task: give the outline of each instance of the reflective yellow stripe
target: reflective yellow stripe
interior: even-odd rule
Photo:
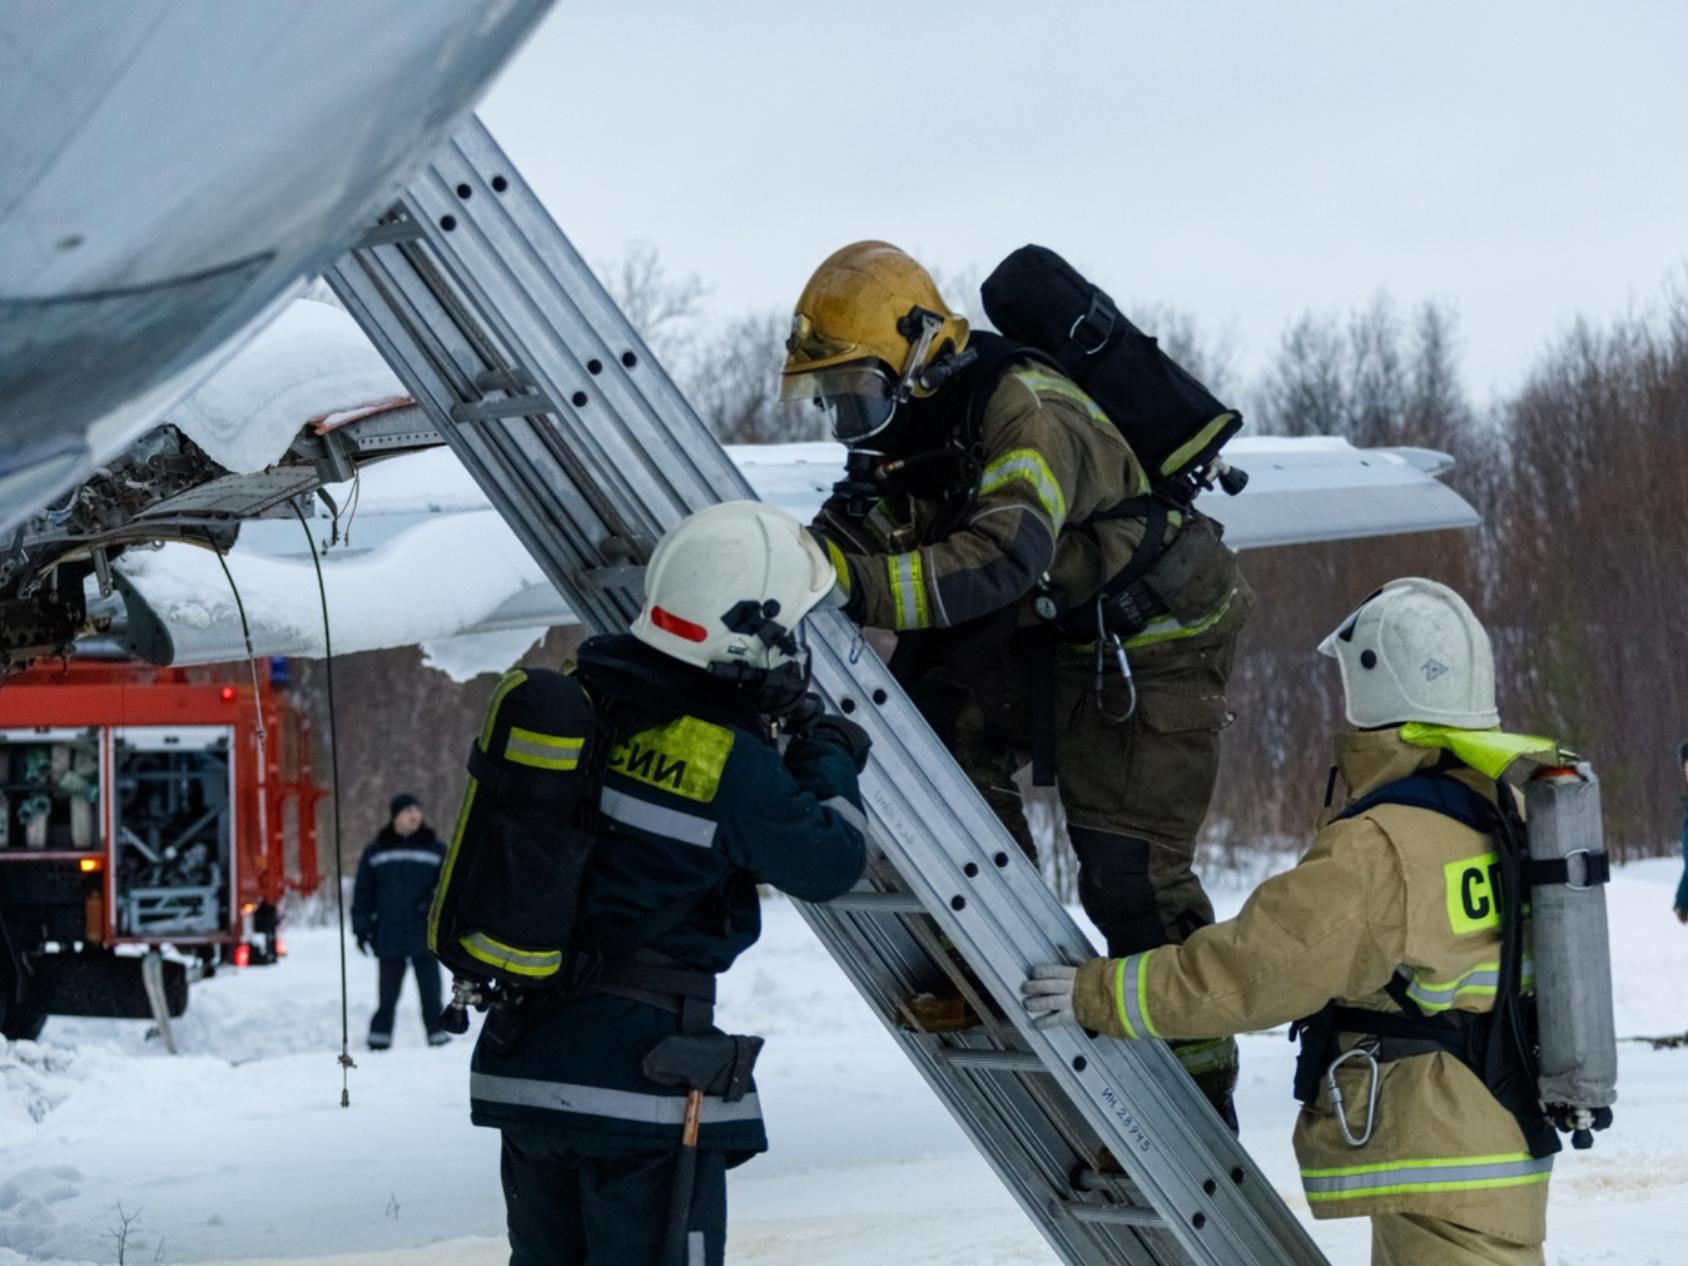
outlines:
[[[507,761],[545,770],[572,770],[577,769],[585,741],[583,737],[556,736],[544,734],[513,726],[507,740],[504,757]]]
[[[1022,480],[1032,485],[1040,503],[1051,519],[1055,532],[1059,531],[1065,520],[1067,507],[1063,491],[1048,464],[1041,454],[1029,447],[1008,452],[986,466],[982,476],[980,495],[987,496],[1000,490],[1014,480]]]
[[[1451,981],[1441,982],[1429,980],[1414,968],[1407,990],[1408,996],[1426,1012],[1442,1012],[1453,1008],[1461,997],[1469,995],[1493,997],[1497,992],[1500,975],[1499,962],[1478,963]],[[1527,958],[1521,966],[1520,987],[1526,991],[1534,987],[1533,963]]]
[[[560,969],[562,958],[561,950],[543,951],[525,951],[505,944],[478,930],[459,939],[462,948],[476,959],[498,970],[531,978],[543,978],[554,974]]]
[[[1117,960],[1114,975],[1114,988],[1116,1011],[1122,1025],[1126,1039],[1137,1039],[1140,1035],[1132,1023],[1127,1005],[1127,995],[1125,985],[1126,959]]]
[[[1551,739],[1537,736],[1508,734],[1497,730],[1472,730],[1410,721],[1400,729],[1401,740],[1409,745],[1450,751],[1463,763],[1493,779],[1498,779],[1513,762],[1526,755],[1536,755],[1549,762],[1558,759],[1557,744]]]
[[[1173,1042],[1174,1053],[1187,1072],[1193,1076],[1218,1069],[1235,1067],[1238,1062],[1237,1045],[1233,1037],[1186,1042]]]
[[[1167,457],[1161,467],[1161,475],[1169,475],[1174,474],[1203,448],[1236,416],[1233,412],[1223,412],[1208,423],[1193,437]]]
[[[894,604],[894,623],[896,629],[922,629],[930,624],[920,550],[900,554],[888,555],[886,559],[888,577]]]
[[[1125,641],[1124,646],[1130,650],[1176,639],[1195,636],[1212,628],[1228,613],[1232,598],[1228,598],[1219,608],[1196,623],[1184,625],[1171,616],[1163,616],[1150,621],[1144,631]]]
[[[829,536],[825,541],[826,550],[835,572],[839,586],[848,595],[851,590],[851,576],[849,564],[842,550]]]
[[[1087,394],[1073,382],[1056,374],[1040,369],[1028,369],[1015,372],[1014,376],[1036,394],[1048,394],[1063,398],[1084,408],[1093,423],[1111,428],[1113,424],[1106,412]]]
[[[1303,1185],[1309,1202],[1334,1201],[1403,1194],[1502,1188],[1547,1182],[1552,1174],[1552,1156],[1535,1159],[1524,1153],[1461,1158],[1414,1159],[1338,1168],[1301,1170]]]
[[[478,786],[472,776],[469,781],[429,910],[428,923],[428,943],[431,950],[438,951],[438,927],[443,901],[450,888],[455,862],[458,856]],[[527,674],[520,669],[507,672],[499,682],[490,701],[479,745],[482,752],[489,751],[498,713],[506,696],[527,679]]]

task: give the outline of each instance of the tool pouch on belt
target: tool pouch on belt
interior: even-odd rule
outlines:
[[[1212,614],[1237,587],[1238,577],[1235,555],[1221,540],[1222,530],[1213,520],[1191,511],[1175,538],[1165,549],[1144,578],[1144,582],[1164,604],[1166,611],[1183,624],[1192,624]]]
[[[700,1091],[729,1103],[740,1101],[749,1090],[755,1062],[764,1043],[763,1037],[748,1035],[711,1034],[692,1036],[683,1035],[666,1038],[644,1056],[641,1067],[645,1076],[658,1084]]]

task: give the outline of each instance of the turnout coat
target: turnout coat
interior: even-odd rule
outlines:
[[[677,901],[693,901],[683,920],[646,945],[689,969],[722,973],[760,936],[759,882],[806,901],[825,901],[854,887],[865,867],[865,822],[853,758],[844,746],[824,738],[793,738],[781,754],[757,713],[733,690],[622,635],[595,639],[581,648],[580,674],[592,695],[610,694],[628,707],[612,748],[601,794],[599,835],[585,887],[578,937],[583,944],[602,943]],[[679,1145],[686,1091],[646,1079],[640,1061],[660,1041],[680,1032],[680,1017],[649,1003],[587,989],[536,1022],[510,1054],[499,1055],[482,1034],[471,1065],[473,1123],[498,1128],[518,1127],[587,1154],[612,1155],[658,1151]],[[706,1095],[698,1146],[728,1152],[734,1163],[768,1147],[755,1087],[737,1103]],[[685,699],[713,699],[707,718],[685,709]]]
[[[1298,866],[1261,884],[1236,918],[1197,931],[1183,944],[1083,965],[1074,988],[1078,1022],[1120,1038],[1208,1038],[1284,1024],[1315,1012],[1331,999],[1368,1010],[1399,1011],[1383,987],[1399,972],[1406,979],[1408,996],[1426,1013],[1491,1010],[1499,967],[1500,912],[1492,881],[1494,840],[1438,812],[1383,803],[1322,828]],[[1353,1148],[1343,1138],[1322,1072],[1318,1100],[1301,1111],[1293,1137],[1305,1192],[1318,1219],[1403,1212],[1431,1216],[1524,1245],[1543,1241],[1552,1157],[1531,1158],[1518,1122],[1468,1067],[1451,1054],[1439,1051],[1381,1063],[1375,1132],[1365,1145]],[[1336,758],[1352,799],[1437,764],[1444,753],[1404,742],[1399,729],[1344,734]],[[1354,1134],[1362,1132],[1371,1076],[1364,1060],[1347,1061],[1336,1074]],[[1494,783],[1463,766],[1452,775],[1493,800]],[[1523,985],[1532,987],[1526,958]]]
[[[428,954],[427,917],[445,855],[445,846],[425,823],[409,836],[399,836],[388,824],[362,853],[355,882],[352,912],[354,935],[372,939],[375,954],[381,959],[407,959]]]

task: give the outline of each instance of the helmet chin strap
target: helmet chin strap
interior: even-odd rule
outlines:
[[[759,667],[744,663],[710,664],[710,674],[730,681],[746,690],[763,713],[771,717],[781,716],[799,703],[807,692],[811,678],[811,661],[806,649],[794,630],[778,622],[779,603],[772,599],[760,601],[749,599],[738,602],[723,615],[723,623],[732,631],[754,637],[770,649],[778,651],[788,658],[773,667]]]

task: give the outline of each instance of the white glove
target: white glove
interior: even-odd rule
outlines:
[[[1074,1022],[1073,993],[1077,968],[1062,964],[1047,964],[1033,967],[1029,978],[1022,983],[1021,990],[1024,1006],[1036,1027],[1047,1028],[1060,1024]]]

